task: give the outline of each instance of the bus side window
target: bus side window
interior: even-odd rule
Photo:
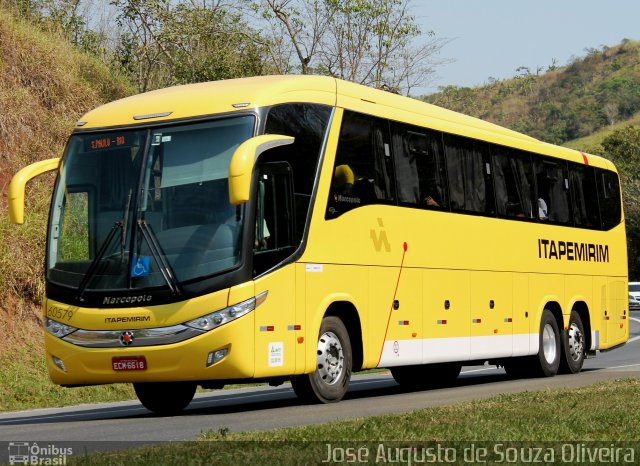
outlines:
[[[445,133],[444,142],[446,154],[447,174],[449,186],[451,206],[453,210],[490,214],[495,212],[494,193],[492,183],[490,157],[488,143]]]
[[[420,128],[416,128],[398,124],[392,124],[392,135],[398,194],[398,199],[401,204],[406,204],[424,208],[448,209],[448,200],[446,184],[446,173],[441,133]]]
[[[293,208],[293,195],[292,168],[288,162],[271,162],[267,163],[260,163],[258,170],[258,177],[256,193],[256,207],[253,268],[256,276],[270,269],[292,254],[295,249],[295,214]]]
[[[265,125],[265,134],[281,134],[295,137],[294,143],[269,150],[260,157],[261,162],[272,161],[286,161],[291,165],[293,177],[295,215],[296,221],[295,231],[297,244],[303,240],[307,219],[310,218],[312,194],[325,134],[331,113],[331,107],[313,104],[281,104],[273,107],[269,110]]]
[[[502,216],[531,219],[535,218],[534,214],[538,206],[533,202],[535,198],[535,186],[530,158],[528,154],[500,146],[491,146],[492,158],[494,170],[494,181],[497,215]]]
[[[534,161],[534,169],[536,176],[539,213],[539,219],[562,224],[567,224],[571,223],[569,196],[568,190],[569,186],[567,173],[566,162],[552,160],[548,159],[536,158]]]
[[[569,173],[574,222],[576,226],[599,229],[601,227],[600,216],[596,185],[595,174],[593,167],[583,165],[571,164],[569,168]]]
[[[598,169],[596,169],[598,190],[598,195],[603,229],[608,230],[619,224],[621,220],[621,208],[619,180],[616,173]]]
[[[389,204],[395,202],[392,159],[389,140],[388,123],[379,119],[351,112],[345,110],[337,150],[331,188],[329,196],[326,218],[334,218],[348,211],[361,206],[371,204]]]

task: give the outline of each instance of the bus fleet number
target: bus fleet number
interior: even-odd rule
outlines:
[[[46,316],[52,319],[59,320],[65,320],[70,321],[73,316],[74,312],[70,309],[61,308],[56,306],[52,306],[48,308],[47,307]]]

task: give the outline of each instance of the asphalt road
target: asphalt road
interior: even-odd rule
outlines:
[[[115,449],[140,443],[193,440],[203,431],[226,429],[233,431],[259,430],[410,411],[422,408],[485,398],[504,393],[582,386],[609,379],[640,376],[640,312],[632,312],[631,317],[631,333],[628,345],[611,352],[599,354],[597,358],[587,360],[580,374],[537,379],[509,380],[504,371],[493,366],[465,367],[455,384],[446,388],[412,392],[403,391],[386,372],[355,376],[345,399],[339,403],[326,405],[304,405],[299,403],[288,383],[279,387],[259,387],[217,391],[198,394],[187,410],[180,417],[155,417],[136,401],[77,406],[58,409],[41,409],[0,414],[0,442],[90,442],[84,447],[90,449]],[[0,462],[6,450],[2,447]]]

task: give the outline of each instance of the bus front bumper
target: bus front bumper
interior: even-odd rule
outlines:
[[[51,380],[56,384],[68,386],[139,382],[201,381],[251,378],[254,374],[254,363],[253,316],[250,314],[223,326],[180,342],[162,345],[98,348],[81,346],[70,343],[45,332],[45,344],[47,365]]]

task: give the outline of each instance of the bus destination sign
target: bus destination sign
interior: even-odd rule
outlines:
[[[87,152],[92,151],[125,147],[129,147],[131,144],[127,135],[123,134],[115,134],[111,134],[94,136],[95,137],[88,137],[85,141],[85,149]]]

